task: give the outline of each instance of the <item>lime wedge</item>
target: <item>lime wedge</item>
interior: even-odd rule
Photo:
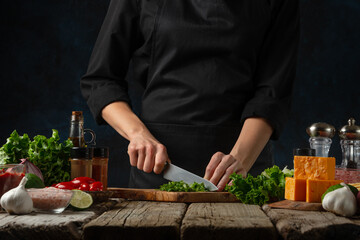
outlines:
[[[78,210],[83,210],[88,208],[92,205],[93,201],[92,196],[89,194],[80,190],[77,190],[76,189],[72,190],[74,193],[72,198],[70,202],[70,205],[74,208]]]

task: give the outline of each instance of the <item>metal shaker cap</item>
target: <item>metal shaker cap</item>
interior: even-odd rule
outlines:
[[[335,127],[329,124],[322,122],[318,122],[320,123],[315,123],[310,126],[306,129],[306,131],[310,137],[323,137],[332,138],[335,134]]]
[[[344,140],[360,140],[360,127],[356,125],[355,124],[355,120],[354,118],[350,118],[348,121],[348,125],[343,126],[340,130],[339,133],[339,137]]]

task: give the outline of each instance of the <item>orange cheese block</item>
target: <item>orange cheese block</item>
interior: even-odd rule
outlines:
[[[335,180],[335,158],[331,157],[325,157],[303,156],[294,156],[294,178],[306,179],[325,180]]]
[[[344,181],[340,180],[317,180],[307,179],[306,188],[306,202],[317,203],[321,203],[321,197],[329,187],[340,183]]]
[[[288,177],[286,177],[285,190],[285,199],[289,200],[300,201],[305,201],[306,199],[306,179],[296,179]]]

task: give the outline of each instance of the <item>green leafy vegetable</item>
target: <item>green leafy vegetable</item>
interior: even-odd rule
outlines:
[[[52,135],[49,139],[42,135],[35,136],[33,141],[30,140],[27,134],[20,136],[15,129],[6,142],[0,149],[0,164],[19,163],[20,159],[26,158],[40,169],[43,174],[45,186],[49,186],[54,183],[68,181],[70,180],[70,164],[69,160],[70,155],[70,151],[73,145],[71,141],[67,140],[63,143],[59,142],[60,138],[57,130],[53,129],[52,131]]]
[[[285,186],[285,177],[293,177],[293,170],[290,170],[285,167],[282,171],[278,166],[274,166],[265,170],[259,175],[255,178],[250,173],[245,179],[240,175],[234,173],[229,177],[232,181],[232,185],[227,185],[225,189],[229,192],[233,194],[240,200],[244,203],[249,204],[253,204],[262,205],[269,201],[269,200],[282,199],[284,198]]]
[[[44,182],[46,186],[52,185],[53,183],[69,181],[70,179],[70,164],[69,160],[70,155],[70,151],[73,145],[70,140],[66,140],[63,144],[59,142],[60,138],[57,130],[53,129],[52,137],[48,138],[44,136],[40,135],[35,136],[33,141],[30,143],[29,152],[29,157],[30,161],[36,165],[40,169],[43,174]]]
[[[30,143],[30,139],[27,134],[22,135],[24,136],[19,136],[19,135],[15,129],[11,134],[7,141],[0,149],[0,164],[9,164],[13,163],[18,164],[20,159],[25,158],[28,156],[29,145]]]
[[[205,192],[209,191],[204,185],[204,183],[198,183],[194,182],[193,184],[189,185],[183,181],[178,181],[180,182],[170,182],[166,184],[161,185],[159,189],[163,191],[174,192]]]

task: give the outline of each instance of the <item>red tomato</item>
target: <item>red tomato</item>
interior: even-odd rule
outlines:
[[[98,181],[91,183],[90,186],[90,191],[101,191],[103,190],[103,186],[102,182]]]
[[[79,191],[80,190],[85,191],[89,191],[90,188],[88,183],[81,183],[79,188],[78,186]]]
[[[74,186],[72,182],[62,182],[57,184],[56,183],[55,188],[62,189],[66,189],[70,190],[74,189]]]
[[[80,180],[74,180],[70,181],[72,182],[75,188],[79,188],[81,183]]]
[[[75,178],[71,181],[75,184],[79,184],[80,182],[80,184],[85,183],[91,184],[91,183],[95,182],[95,180],[89,177],[78,177],[76,178]]]

